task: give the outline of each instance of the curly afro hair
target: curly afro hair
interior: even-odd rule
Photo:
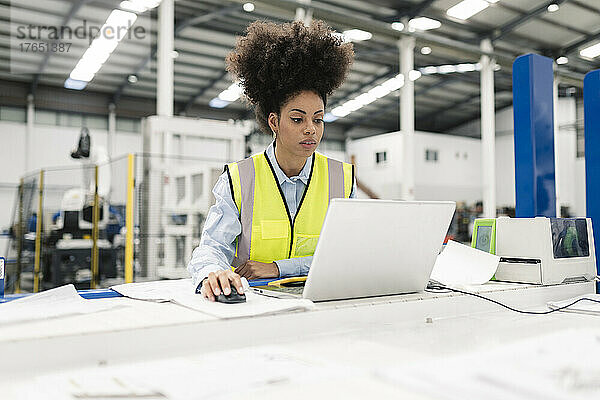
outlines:
[[[271,112],[279,114],[282,106],[291,98],[302,91],[309,90],[318,94],[326,105],[326,98],[344,82],[353,61],[354,54],[352,43],[343,43],[340,37],[333,35],[333,30],[322,21],[314,21],[308,28],[301,22],[279,24],[257,21],[248,26],[246,36],[238,38],[235,48],[226,58],[227,71],[238,81],[243,88],[245,97],[254,106],[257,121],[262,131],[271,134],[267,119]]]

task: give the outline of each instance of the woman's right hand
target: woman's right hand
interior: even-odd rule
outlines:
[[[216,296],[222,293],[226,295],[230,294],[232,285],[236,288],[239,294],[243,294],[243,288],[240,275],[239,275],[231,270],[221,270],[223,271],[209,273],[208,277],[204,279],[202,284],[201,293],[205,298],[211,301],[215,301]]]

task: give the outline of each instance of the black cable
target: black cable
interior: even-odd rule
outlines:
[[[596,303],[600,303],[600,300],[598,300],[587,298],[581,298],[566,305],[558,308],[547,311],[541,312],[527,311],[519,310],[494,300],[481,295],[460,290],[441,285],[428,285],[426,289],[432,289],[438,291],[444,290],[472,296],[488,301],[510,310],[515,312],[524,314],[543,315],[548,314],[568,308],[581,301],[585,300]]]

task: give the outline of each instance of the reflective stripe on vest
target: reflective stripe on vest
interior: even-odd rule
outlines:
[[[237,239],[236,254],[232,264],[235,268],[248,260],[268,262],[290,258],[313,255],[330,200],[334,198],[348,198],[351,193],[353,181],[353,165],[330,159],[318,153],[313,153],[311,171],[306,189],[300,202],[294,219],[292,219],[273,168],[265,153],[261,153],[239,162],[228,164],[226,168],[234,201],[239,211],[242,231]]]

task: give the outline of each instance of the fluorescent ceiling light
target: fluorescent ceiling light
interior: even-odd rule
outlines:
[[[433,74],[437,73],[437,67],[435,66],[428,66],[426,67],[420,69],[420,70],[422,74],[427,75]]]
[[[218,95],[218,98],[225,101],[232,102],[236,101],[241,95],[243,92],[243,88],[236,83],[234,83],[231,85],[225,90]]]
[[[415,70],[411,70],[409,73],[409,78],[411,81],[415,81],[421,77],[422,75],[423,74],[419,71]]]
[[[325,123],[326,122],[332,122],[338,119],[338,117],[329,112],[325,114],[323,119]]]
[[[430,47],[426,46],[423,46],[420,51],[422,55],[427,55],[431,54],[432,50]]]
[[[127,79],[129,80],[127,81],[133,84],[137,83],[138,81],[138,77],[136,75],[132,74],[130,75],[129,75]]]
[[[75,80],[70,78],[67,78],[64,83],[64,87],[68,89],[81,90],[82,90],[86,87],[88,82],[86,81]]]
[[[376,96],[372,94],[367,92],[368,93],[364,93],[356,97],[355,101],[356,100],[362,104],[364,106],[369,104],[377,100],[377,98]]]
[[[470,63],[462,63],[464,64],[452,65],[429,66],[418,69],[420,70],[418,71],[424,75],[441,74],[455,73],[456,72],[463,73],[477,71],[481,71],[481,64],[479,63],[474,64]]]
[[[456,71],[459,72],[472,72],[477,70],[476,65],[474,64],[470,64],[466,63],[468,64],[458,64],[456,67]]]
[[[372,34],[369,32],[358,29],[350,29],[352,30],[347,30],[343,32],[343,35],[351,41],[363,41],[368,40],[372,38]]]
[[[448,9],[446,13],[447,15],[458,19],[465,20],[471,17],[485,9],[489,6],[489,2],[485,0],[463,0],[463,1]]]
[[[335,116],[338,117],[344,117],[348,115],[351,111],[346,108],[343,106],[339,106],[335,108],[330,112]]]
[[[377,86],[368,91],[368,93],[378,98],[384,97],[390,93],[390,90],[380,85],[378,86]]]
[[[247,12],[253,12],[255,8],[255,5],[253,3],[249,2],[243,5],[243,10]]]
[[[120,10],[113,10],[100,30],[99,36],[95,38],[90,46],[85,52],[75,67],[71,72],[69,77],[74,80],[90,82],[95,75],[110,56],[119,43],[126,35],[128,30],[134,23],[137,18],[137,14]]]
[[[223,108],[230,104],[230,102],[228,101],[223,100],[219,98],[214,98],[209,101],[209,106],[213,108]]]
[[[150,9],[156,8],[160,4],[161,0],[125,0],[120,3],[120,8],[137,13],[142,13]]]
[[[390,79],[389,79],[381,84],[382,87],[389,90],[391,92],[400,89],[404,84],[404,77],[402,74],[398,74],[397,76]]]
[[[548,4],[547,11],[553,13],[554,12],[558,11],[560,7],[559,6],[559,5],[554,3],[549,5]]]
[[[415,29],[423,31],[434,29],[441,27],[441,22],[436,20],[425,17],[420,17],[409,20],[409,27]]]
[[[355,111],[363,107],[363,104],[359,101],[355,99],[353,99],[347,102],[342,106],[352,112],[353,111]]]
[[[443,74],[451,73],[456,72],[458,71],[456,66],[452,65],[442,65],[438,67],[437,68],[437,72]]]
[[[600,54],[600,43],[596,44],[588,47],[580,51],[580,55],[583,57],[590,58],[595,58],[599,56]]]
[[[391,25],[392,29],[399,31],[405,30],[404,29],[405,25],[401,22],[393,22]]]
[[[568,58],[564,56],[560,56],[562,57],[557,58],[556,63],[560,65],[563,65],[568,63]]]

